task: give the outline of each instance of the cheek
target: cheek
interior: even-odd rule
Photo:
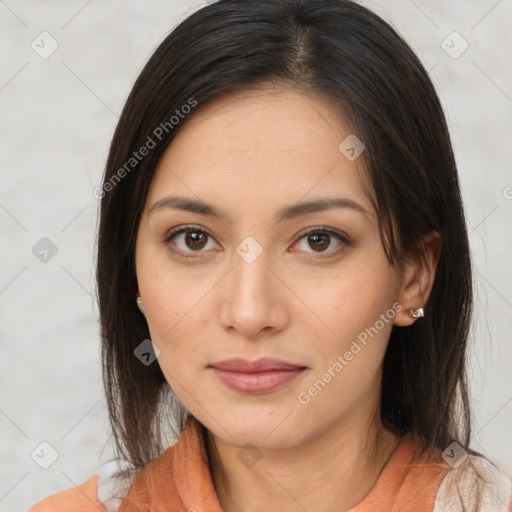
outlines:
[[[322,321],[322,332],[314,346],[316,357],[315,370],[306,384],[313,385],[317,381],[316,389],[330,388],[319,401],[333,402],[341,399],[350,400],[360,396],[373,383],[382,362],[393,323],[395,311],[392,307],[395,300],[396,284],[396,276],[388,267],[387,260],[375,258],[370,266],[364,260],[355,265],[348,265],[339,271],[337,276],[323,282],[323,286],[317,285],[310,297],[310,306]]]
[[[208,321],[209,296],[219,278],[214,273],[203,269],[187,269],[171,263],[164,251],[140,250],[140,257],[137,263],[137,274],[139,289],[144,302],[144,309],[151,339],[161,351],[159,360],[167,366],[175,366],[178,361],[200,353],[199,341],[204,334]]]
[[[325,279],[319,279],[313,288],[311,279],[306,278],[299,284],[298,294],[302,297],[307,297],[306,301],[309,308],[323,324],[322,337],[327,340],[331,339],[334,343],[327,343],[328,347],[348,343],[361,332],[373,325],[387,311],[391,308],[396,296],[396,286],[395,277],[386,264],[379,264],[379,260],[374,260],[372,265],[359,264],[355,265],[347,265]]]
[[[185,295],[179,285],[179,279],[168,282],[164,280],[155,281],[155,290],[159,290],[151,298],[148,305],[148,313],[146,317],[151,339],[159,350],[158,363],[168,383],[180,399],[187,404],[187,395],[182,395],[182,386],[186,389],[196,381],[198,377],[197,371],[211,359],[210,344],[201,343],[207,328],[207,316],[204,311],[206,304],[201,301],[202,294],[189,288]]]
[[[323,329],[324,335],[314,344],[315,360],[314,367],[299,389],[296,397],[298,401],[310,415],[323,417],[328,422],[365,402],[367,397],[374,394],[380,384],[382,364],[392,326],[392,315],[394,311],[384,295],[376,292],[362,291],[360,280],[357,284],[340,281],[336,292],[319,295],[323,307],[324,321],[335,334]],[[386,320],[380,320],[382,314]]]
[[[178,348],[180,344],[192,346],[202,331],[207,320],[204,316],[198,314],[205,305],[204,298],[206,292],[204,286],[191,285],[175,275],[173,279],[159,279],[154,281],[153,292],[150,298],[145,301],[146,317],[153,341],[164,348],[169,344],[173,343],[174,348]]]

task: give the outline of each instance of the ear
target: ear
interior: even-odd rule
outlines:
[[[431,231],[424,236],[418,245],[418,250],[411,256],[407,258],[405,262],[401,287],[397,301],[401,304],[402,308],[395,316],[394,321],[394,325],[401,326],[408,326],[413,324],[417,319],[412,316],[407,310],[411,309],[424,308],[429,298],[434,282],[438,263],[442,247],[442,238],[439,232],[435,231]]]

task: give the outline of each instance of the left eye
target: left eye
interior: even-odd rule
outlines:
[[[299,247],[299,250],[303,250],[306,252],[311,252],[308,248],[313,250],[313,252],[319,253],[334,252],[336,248],[344,245],[348,245],[348,241],[346,238],[339,234],[329,230],[316,229],[307,233],[300,237],[296,243]],[[333,241],[337,241],[334,250],[332,247]],[[331,250],[327,249],[331,248]]]

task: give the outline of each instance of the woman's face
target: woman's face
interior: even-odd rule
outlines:
[[[362,170],[357,154],[362,148],[323,100],[285,89],[267,89],[222,97],[193,113],[162,157],[152,181],[139,228],[136,247],[136,270],[143,311],[159,356],[157,361],[172,389],[187,409],[215,435],[228,443],[241,446],[250,443],[262,448],[291,447],[316,437],[335,425],[350,425],[378,407],[382,361],[397,309],[402,276],[388,264],[380,239],[376,215],[361,186]],[[255,364],[263,358],[277,359],[284,363]],[[235,357],[246,361],[228,363],[220,364]]]

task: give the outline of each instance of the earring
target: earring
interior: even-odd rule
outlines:
[[[141,306],[142,302],[142,298],[139,296],[137,296],[136,299],[137,306],[138,306],[141,313],[145,318],[145,315]]]
[[[414,318],[420,318],[425,316],[423,308],[417,308],[415,309],[408,309],[407,312]]]

